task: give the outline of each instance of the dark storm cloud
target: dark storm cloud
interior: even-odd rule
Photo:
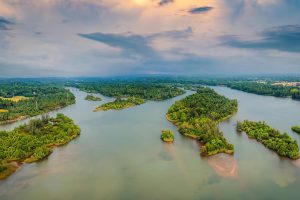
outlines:
[[[176,30],[157,33],[150,35],[139,35],[130,33],[122,34],[103,33],[99,32],[100,33],[82,34],[78,34],[79,36],[100,42],[110,46],[118,48],[122,50],[124,54],[129,55],[137,55],[151,57],[158,57],[158,52],[155,51],[151,45],[152,40],[161,37],[165,37],[177,39],[180,38],[185,38],[189,37],[192,33],[192,29],[193,28],[189,27],[185,30]]]
[[[289,52],[300,52],[300,26],[298,25],[287,25],[285,26],[281,26],[272,28],[261,33],[262,39],[254,40],[242,40],[237,36],[226,36],[222,38],[223,41],[225,45],[239,48],[260,49],[271,49]]]
[[[160,6],[163,6],[167,4],[172,3],[175,1],[173,0],[160,0],[159,3]]]
[[[212,7],[206,6],[204,7],[200,7],[194,8],[189,10],[189,13],[194,14],[198,14],[207,12],[212,10],[214,8]]]
[[[84,34],[78,34],[82,37],[97,41],[103,43],[112,47],[115,47],[120,49],[123,50],[124,54],[131,55],[133,55],[154,56],[156,54],[155,52],[149,44],[149,40],[145,37],[140,35],[130,34],[120,34],[102,33],[98,32],[100,33]]]
[[[200,69],[212,69],[212,64],[215,62],[214,59],[202,57],[198,55],[193,54],[185,53],[181,50],[176,49],[172,49],[166,52],[161,52],[152,47],[152,41],[159,38],[181,39],[185,39],[190,37],[193,32],[192,28],[188,27],[187,29],[183,30],[175,30],[162,32],[149,35],[138,35],[130,33],[122,34],[102,33],[82,34],[78,34],[82,37],[106,44],[107,45],[121,49],[124,55],[133,57],[138,56],[141,58],[137,64],[135,70],[137,73],[140,69],[142,73],[143,72],[161,72],[165,73],[172,72],[182,72],[188,69],[192,71],[196,71]],[[162,53],[168,53],[179,59],[167,59],[162,56]]]
[[[9,26],[14,24],[14,23],[0,16],[0,30],[10,30]]]

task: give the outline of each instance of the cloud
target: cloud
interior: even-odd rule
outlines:
[[[159,3],[160,6],[162,6],[166,5],[170,3],[173,3],[175,1],[173,0],[160,0]]]
[[[200,7],[194,8],[189,10],[189,13],[194,14],[198,14],[207,12],[212,10],[213,8],[214,7],[205,6],[204,7]]]
[[[186,39],[190,37],[193,33],[192,27],[188,27],[183,30],[174,30],[156,33],[148,35],[139,35],[131,33],[118,34],[112,33],[100,33],[82,34],[78,34],[79,36],[105,44],[109,46],[114,47],[120,49],[125,57],[131,57],[135,62],[131,64],[134,69],[134,73],[186,73],[187,69],[191,71],[208,71],[214,68],[212,66],[215,61],[214,59],[210,58],[203,57],[192,53],[186,53],[184,49],[180,49],[172,48],[168,50],[161,51],[156,49],[153,45],[153,41],[157,39],[171,39],[175,40],[182,39]],[[138,57],[140,59],[135,59]]]
[[[175,39],[186,38],[190,37],[193,33],[193,31],[192,27],[188,27],[184,30],[177,30],[167,31],[159,33],[157,33],[147,36],[148,39],[154,39],[160,37],[167,37]]]
[[[186,28],[188,29],[182,30],[176,30],[157,33],[149,35],[140,35],[129,33],[122,34],[106,33],[100,33],[102,32],[87,34],[77,34],[82,37],[100,42],[107,45],[121,49],[125,55],[137,56],[150,57],[159,57],[158,54],[151,44],[153,40],[159,38],[164,37],[176,39],[189,37],[193,31],[191,27]]]
[[[100,33],[83,34],[79,34],[79,36],[89,39],[97,41],[103,43],[112,47],[115,47],[120,49],[124,51],[122,52],[127,55],[136,55],[149,56],[153,56],[156,54],[155,52],[149,44],[149,42],[146,37],[139,35],[129,33],[125,34],[120,34],[104,33],[98,32]]]
[[[0,30],[10,30],[9,26],[14,24],[14,23],[0,16]]]
[[[65,17],[64,21],[68,21],[81,20],[86,21],[97,20],[99,16],[101,16],[104,12],[108,12],[110,8],[106,6],[102,5],[102,1],[91,1],[65,0],[61,0],[59,1],[55,1],[55,4],[53,5],[53,9],[57,11],[62,15]]]
[[[272,28],[262,32],[259,34],[262,38],[261,39],[253,40],[242,40],[237,36],[228,36],[222,37],[223,44],[228,46],[240,48],[253,49],[266,49],[266,50],[270,49],[289,52],[300,52],[300,26],[298,25],[284,25],[286,26],[281,26]]]

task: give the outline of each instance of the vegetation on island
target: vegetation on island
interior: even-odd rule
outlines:
[[[161,136],[161,140],[165,142],[173,142],[174,140],[174,133],[170,130],[162,130]]]
[[[294,126],[290,129],[292,129],[292,131],[298,134],[300,134],[300,127],[298,126]]]
[[[101,97],[97,97],[93,95],[87,95],[85,98],[85,100],[92,101],[102,101],[102,98]]]
[[[283,134],[279,131],[271,127],[264,122],[254,122],[246,120],[245,121],[237,123],[237,131],[240,132],[244,132],[249,136],[247,137],[255,139],[260,142],[268,148],[274,151],[279,155],[285,157],[293,159],[297,159],[299,156],[299,149],[297,141],[293,140],[287,133],[283,133]]]
[[[168,99],[185,93],[185,91],[177,87],[171,85],[154,83],[145,83],[135,82],[131,83],[127,82],[114,82],[85,82],[75,83],[71,85],[81,90],[90,93],[100,93],[106,96],[118,98],[134,97],[147,100],[158,100],[156,101]]]
[[[234,151],[234,147],[232,144],[228,143],[222,132],[219,130],[218,125],[221,121],[231,117],[235,112],[236,114],[238,108],[238,104],[236,100],[231,100],[223,96],[218,94],[213,90],[209,88],[200,87],[196,93],[176,102],[169,109],[167,115],[167,119],[172,122],[177,126],[180,133],[186,136],[199,140],[203,145],[201,148],[201,154],[209,156],[220,153],[225,153],[232,154]]]
[[[2,124],[16,121],[30,117],[35,116],[49,112],[75,103],[75,96],[68,90],[62,87],[56,86],[52,84],[48,84],[32,82],[1,82],[0,85],[0,124]]]
[[[106,103],[101,105],[97,107],[95,111],[99,111],[116,110],[120,110],[128,108],[145,103],[145,100],[140,98],[132,97],[128,97],[130,98],[123,99],[117,98],[115,101]]]
[[[22,125],[9,132],[5,131],[0,131],[0,179],[4,179],[12,173],[19,167],[17,166],[23,162],[29,163],[37,161],[45,158],[52,153],[53,148],[57,146],[63,145],[69,142],[80,134],[80,130],[79,126],[75,125],[73,121],[69,118],[61,114],[57,114],[56,118],[52,118],[48,116],[44,116],[40,119],[36,119],[32,120],[26,125]]]

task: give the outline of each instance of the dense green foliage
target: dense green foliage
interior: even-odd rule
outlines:
[[[265,95],[279,97],[291,97],[294,99],[300,99],[300,89],[299,87],[287,86],[277,85],[273,85],[269,83],[265,83],[251,82],[246,81],[244,82],[230,82],[226,84],[228,87],[246,92],[262,95]]]
[[[97,97],[93,95],[87,95],[85,99],[85,100],[92,101],[102,101],[102,98],[101,97]]]
[[[45,116],[41,119],[32,120],[26,125],[22,125],[9,132],[4,131],[0,131],[0,173],[4,171],[9,168],[11,162],[13,161],[22,162],[20,161],[29,162],[33,162],[44,158],[48,156],[52,151],[53,147],[65,144],[69,142],[73,139],[80,134],[80,129],[71,119],[67,117],[62,114],[57,114],[56,118],[52,118]]]
[[[275,152],[281,156],[288,157],[288,158],[297,159],[299,156],[299,148],[297,143],[298,142],[294,140],[286,133],[282,134],[277,130],[274,129],[263,122],[255,122],[247,121],[247,120],[243,122],[238,122],[237,127],[237,131],[240,132],[245,132],[250,138],[254,138],[258,141],[265,145],[268,148],[275,151]]]
[[[130,97],[126,99],[122,99],[118,98],[114,101],[112,102],[106,103],[97,107],[96,110],[97,111],[101,111],[101,110],[105,111],[114,109],[115,110],[119,110],[131,107],[145,103],[145,100],[140,98],[132,97]]]
[[[296,132],[294,133],[300,134],[300,127],[298,126],[294,126],[290,129],[292,129],[292,131]]]
[[[119,98],[128,97],[135,97],[148,100],[162,100],[174,97],[183,94],[184,90],[169,85],[161,84],[149,84],[138,83],[116,82],[94,82],[88,83],[84,82],[82,83],[78,83],[71,85],[78,88],[81,90],[92,93],[100,93],[106,96]]]
[[[6,171],[7,170],[7,166],[4,166],[0,165],[0,173]]]
[[[174,135],[172,131],[170,130],[163,130],[161,134],[161,139],[165,142],[173,142],[174,140]]]
[[[0,112],[0,124],[3,123],[15,121],[21,118],[31,117],[36,115],[43,114],[56,109],[64,107],[71,104],[75,103],[75,98],[73,94],[69,90],[49,84],[33,83],[29,82],[15,82],[11,83],[0,83],[0,96],[2,97],[9,98],[14,96],[21,96],[30,97],[26,100],[22,100],[18,102],[12,102],[14,101],[0,99],[0,109],[4,109],[9,112]]]
[[[230,100],[225,97],[218,94],[212,89],[202,87],[198,89],[197,93],[189,96],[179,101],[175,102],[169,109],[167,116],[168,119],[173,122],[177,125],[181,134],[195,138],[200,140],[203,144],[201,148],[201,153],[204,155],[213,155],[219,153],[233,153],[234,149],[233,145],[228,143],[226,139],[224,138],[223,133],[219,130],[218,125],[219,122],[228,118],[234,114],[237,110],[238,104],[236,100]]]

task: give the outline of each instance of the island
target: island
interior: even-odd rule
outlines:
[[[87,95],[85,98],[85,100],[90,101],[102,101],[102,98],[101,97],[97,97],[93,95]]]
[[[161,136],[161,140],[168,143],[172,143],[174,140],[174,135],[172,131],[170,130],[162,130]]]
[[[264,122],[254,122],[246,120],[245,121],[237,123],[237,127],[236,127],[238,132],[245,132],[248,136],[250,138],[256,139],[257,141],[261,143],[268,148],[274,151],[279,155],[285,157],[293,159],[298,159],[299,157],[299,149],[297,141],[293,140],[287,133],[283,133],[283,134],[279,131],[271,127]]]
[[[128,108],[145,103],[145,100],[140,98],[134,97],[130,97],[125,99],[117,98],[115,101],[106,103],[101,105],[97,107],[96,107],[95,111],[101,111],[116,110],[120,110]]]
[[[166,116],[168,120],[172,122],[177,126],[180,133],[184,135],[198,140],[203,144],[200,149],[201,155],[205,156],[209,156],[221,153],[234,154],[234,147],[232,144],[228,143],[222,132],[219,130],[218,125],[220,122],[225,120],[229,118],[237,112],[238,106],[237,100],[231,100],[217,93],[212,89],[204,87],[199,87],[196,93],[176,102],[169,109]]]
[[[75,82],[69,85],[70,86],[75,87],[83,91],[90,93],[99,93],[109,97],[122,98],[134,97],[149,100],[159,101],[169,99],[185,93],[185,91],[171,84],[156,83],[150,82],[138,82],[130,81],[132,82],[124,81],[119,81],[111,81],[79,82]]]
[[[75,103],[75,96],[67,89],[60,85],[31,81],[16,81],[12,82],[8,81],[2,81],[0,84],[0,124],[12,123],[26,118],[35,116],[47,113],[51,111],[59,109]]]
[[[292,131],[298,134],[300,134],[300,127],[298,126],[293,126],[291,129]]]
[[[75,125],[72,119],[69,118],[62,114],[57,114],[56,118],[52,118],[48,116],[44,116],[40,119],[36,119],[32,120],[26,125],[22,125],[9,132],[5,131],[0,131],[0,179],[4,179],[13,173],[24,163],[29,163],[37,161],[44,159],[52,153],[53,148],[63,145],[68,143],[75,138],[80,134],[80,130],[79,126]]]

